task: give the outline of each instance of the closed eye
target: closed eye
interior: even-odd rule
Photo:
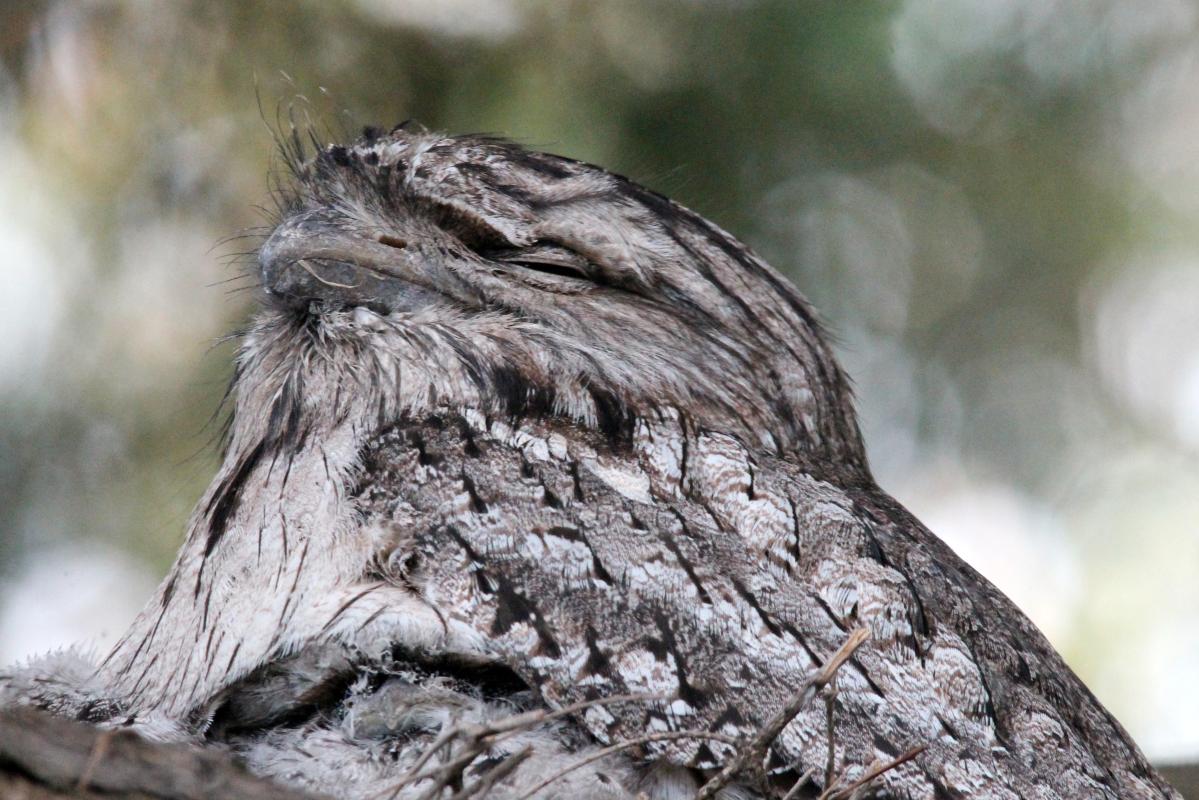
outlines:
[[[592,264],[584,257],[564,247],[546,242],[539,242],[527,247],[492,251],[481,254],[491,260],[518,265],[528,269],[557,276],[581,280],[594,281],[597,276]]]

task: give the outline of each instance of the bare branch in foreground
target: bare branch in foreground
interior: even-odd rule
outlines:
[[[666,741],[684,739],[702,739],[722,742],[729,744],[739,744],[738,739],[720,734],[702,731],[670,731],[654,733],[605,747],[579,760],[556,772],[523,794],[518,800],[527,800],[542,789],[569,773],[615,753],[657,741]]]
[[[148,800],[206,800],[215,796],[232,800],[312,800],[316,796],[299,792],[251,775],[226,753],[192,746],[151,742],[127,730],[108,730],[58,717],[32,708],[13,708],[0,712],[0,794],[15,797],[18,791],[30,797],[60,798],[77,797],[138,798]]]
[[[448,800],[468,800],[473,797],[485,798],[488,792],[499,782],[515,771],[517,767],[532,755],[532,746],[527,746],[521,750],[511,755],[502,762],[486,772],[480,779],[458,791]]]
[[[754,738],[745,743],[734,758],[702,787],[697,794],[695,800],[709,800],[747,770],[757,774],[761,772],[771,745],[786,726],[808,705],[818,692],[831,682],[837,671],[871,635],[867,628],[856,628],[842,645],[808,681],[794,699],[761,728]]]
[[[477,758],[501,741],[541,724],[551,722],[594,706],[610,705],[625,702],[642,702],[665,699],[664,695],[647,693],[620,695],[584,701],[553,710],[543,709],[516,714],[485,724],[454,725],[443,731],[419,756],[406,775],[390,787],[378,793],[377,797],[395,798],[406,787],[427,779],[433,779],[433,785],[421,795],[420,800],[432,800],[448,787],[461,791],[461,777],[465,769]],[[459,744],[459,755],[429,770],[424,769],[434,755],[443,751],[449,756],[455,743]],[[505,766],[506,760],[490,772]],[[492,784],[501,779],[493,778]],[[507,769],[515,769],[516,763]]]
[[[865,786],[883,774],[905,763],[920,754],[926,749],[926,745],[919,745],[906,751],[896,758],[877,766],[873,767],[857,779],[843,786],[837,784],[829,785],[817,800],[844,800],[851,797],[855,791]]]

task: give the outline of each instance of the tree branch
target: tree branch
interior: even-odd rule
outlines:
[[[205,800],[216,796],[230,800],[314,800],[315,796],[288,789],[250,774],[229,753],[192,746],[152,742],[128,730],[104,729],[57,717],[32,708],[15,708],[0,712],[0,796],[41,800],[51,798],[126,798],[130,800]]]

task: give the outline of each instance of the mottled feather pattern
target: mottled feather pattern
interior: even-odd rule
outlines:
[[[583,721],[600,742],[636,737],[639,731],[703,729],[734,735],[750,735],[838,644],[850,624],[868,624],[875,636],[839,678],[836,746],[842,759],[864,765],[894,756],[916,743],[929,743],[933,759],[949,762],[968,749],[977,768],[971,783],[995,796],[1054,796],[1062,790],[1021,779],[997,731],[984,682],[967,643],[940,625],[917,633],[910,619],[913,587],[873,549],[865,523],[853,516],[854,499],[833,485],[768,470],[749,501],[750,456],[720,434],[700,434],[674,479],[684,490],[651,480],[644,498],[626,488],[638,484],[648,439],[622,457],[602,450],[604,443],[538,423],[512,433],[501,423],[502,447],[484,429],[473,432],[468,456],[461,419],[383,435],[369,453],[367,494],[385,500],[367,505],[369,519],[388,519],[391,505],[417,510],[424,573],[421,594],[486,633],[498,653],[554,704],[630,692],[664,692],[676,699],[618,711],[595,709]],[[781,739],[777,762],[805,769],[821,764],[827,748],[822,709],[813,709],[798,718]],[[648,754],[709,768],[729,755],[727,747],[694,741],[649,747]],[[887,775],[885,783],[900,796],[921,796],[923,785],[953,785],[945,772],[907,765]],[[1076,796],[1116,796],[1103,786],[1103,768],[1083,752],[1072,752],[1094,773],[1054,776]],[[680,425],[654,425],[657,447],[685,434]],[[712,494],[709,480],[736,484],[746,491]],[[409,440],[418,429],[424,455],[419,457]],[[794,515],[761,511],[786,508],[798,498]],[[842,533],[833,543],[818,535],[832,529]],[[1032,730],[1007,731],[1021,739]],[[515,485],[504,476],[525,474]]]
[[[545,732],[543,762],[660,732],[680,737],[640,743],[612,768],[621,793],[646,790],[653,798],[686,797],[799,691],[814,671],[862,625],[872,636],[838,672],[832,704],[834,762],[850,780],[918,745],[926,749],[872,783],[876,796],[900,798],[1177,798],[1019,609],[878,488],[870,477],[848,387],[811,308],[785,279],[727,233],[671,201],[605,170],[486,137],[450,137],[400,127],[300,159],[277,226],[259,254],[268,299],[242,342],[222,467],[189,523],[188,537],[168,578],[98,672],[112,703],[142,728],[216,734],[228,704],[273,667],[333,646],[351,670],[375,670],[395,653],[514,672],[547,708],[632,693],[654,698],[593,706],[574,714],[573,740]],[[331,770],[364,771],[353,736],[316,722],[238,740],[247,753],[263,746],[262,771],[300,785],[326,788]],[[814,797],[824,786],[830,732],[823,702],[804,709],[773,744],[769,763],[772,784],[728,788],[728,798],[779,790],[806,771]],[[428,740],[392,738],[397,773]],[[387,774],[378,753],[367,747],[371,785]],[[288,746],[312,755],[288,769]]]

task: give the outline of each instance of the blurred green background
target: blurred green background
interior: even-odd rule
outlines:
[[[742,238],[796,282],[826,316],[857,387],[868,449],[879,481],[1027,610],[1157,761],[1199,757],[1199,139],[1199,5],[1181,0],[1019,0],[559,2],[457,0],[127,2],[39,2],[0,5],[0,662],[84,638],[104,648],[130,619],[170,563],[188,513],[214,469],[212,416],[230,370],[231,345],[211,345],[247,318],[255,298],[236,255],[254,242],[224,238],[264,223],[273,143],[267,124],[290,112],[328,138],[413,117],[433,128],[502,133],[534,146],[599,163],[677,198]]]

